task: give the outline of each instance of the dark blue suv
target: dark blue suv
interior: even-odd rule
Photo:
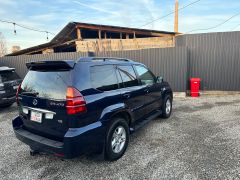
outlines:
[[[19,109],[19,116],[13,120],[13,127],[17,138],[30,146],[31,151],[31,155],[40,152],[50,153],[63,158],[72,158],[84,153],[89,152],[102,153],[109,160],[117,160],[123,155],[128,145],[129,139],[129,134],[133,132],[151,120],[159,116],[167,118],[171,115],[173,94],[171,89],[168,83],[157,77],[143,64],[126,59],[112,58],[104,58],[89,57],[74,61],[50,61],[32,62],[27,64],[29,71],[18,89],[17,96],[17,101]]]

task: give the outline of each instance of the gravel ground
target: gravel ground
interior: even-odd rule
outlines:
[[[62,160],[58,158],[46,155],[38,155],[32,158],[29,154],[29,148],[14,137],[11,125],[11,119],[17,115],[16,106],[6,109],[0,109],[0,179],[103,179],[240,179],[240,96],[228,96],[224,97],[203,97],[195,99],[189,98],[179,98],[174,100],[174,111],[171,118],[167,120],[158,119],[151,122],[131,136],[129,146],[124,156],[119,160],[115,162],[107,162],[88,156],[84,156],[71,160]]]

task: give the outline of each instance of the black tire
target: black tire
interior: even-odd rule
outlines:
[[[105,159],[110,161],[114,161],[117,160],[122,157],[126,150],[129,142],[129,127],[127,121],[125,119],[118,117],[120,118],[115,118],[114,117],[113,122],[110,126],[107,133],[106,143],[105,150]],[[112,142],[114,137],[113,136],[114,134],[119,128],[123,128],[125,130],[126,136],[124,145],[118,153],[114,152],[114,150],[116,151],[112,146]],[[120,146],[121,148],[121,145]]]
[[[6,103],[8,104],[4,104],[0,105],[0,108],[7,108],[13,105],[15,103]]]
[[[162,110],[162,114],[161,117],[165,119],[169,118],[171,116],[172,110],[172,97],[170,95],[166,95],[163,100]],[[167,103],[169,103],[170,101],[170,110],[171,111],[167,110],[167,105],[168,107]]]

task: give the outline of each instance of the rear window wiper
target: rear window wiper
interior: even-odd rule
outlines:
[[[26,92],[21,92],[21,95],[33,96],[35,97],[40,94],[36,92],[32,92],[24,91]]]

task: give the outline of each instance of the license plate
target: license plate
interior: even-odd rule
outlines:
[[[42,121],[42,113],[37,112],[35,111],[31,111],[31,115],[30,120],[36,122],[41,123]]]
[[[18,89],[18,86],[13,86],[14,91],[16,89]]]

